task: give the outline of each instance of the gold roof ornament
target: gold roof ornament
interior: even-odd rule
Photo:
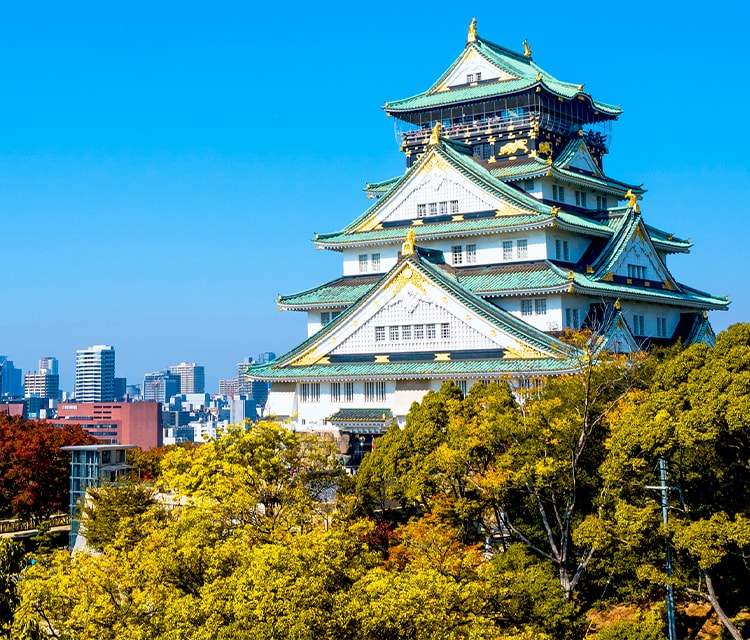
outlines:
[[[528,58],[531,58],[532,53],[529,45],[526,39],[523,42],[524,52],[524,56]]]
[[[550,214],[554,216],[558,214],[559,214],[560,210],[556,205],[553,205],[550,210]]]
[[[573,271],[572,270],[568,272],[568,277],[567,275],[568,280],[573,280],[575,279],[575,275]]]
[[[631,189],[627,189],[629,190],[625,193],[625,197],[627,200],[627,206],[633,208],[636,213],[640,213],[640,208],[637,202],[637,195],[633,193]]]
[[[440,141],[441,136],[440,131],[442,126],[439,121],[435,121],[429,141],[429,145],[438,145]]]
[[[467,43],[471,43],[476,42],[477,38],[476,26],[477,24],[475,17],[472,17],[472,20],[469,26],[467,39]]]
[[[621,308],[621,304],[619,299],[617,299],[614,304],[614,308],[619,311]]]
[[[401,252],[403,256],[413,255],[415,252],[415,231],[410,228],[405,237],[405,239],[402,245],[402,250]]]

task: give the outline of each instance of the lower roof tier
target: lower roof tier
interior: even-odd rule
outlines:
[[[442,269],[461,286],[482,298],[557,293],[571,293],[588,294],[599,297],[630,299],[709,310],[726,310],[729,304],[727,300],[680,284],[681,292],[669,289],[667,283],[647,281],[635,281],[629,284],[625,278],[613,276],[611,280],[596,280],[581,270],[575,270],[548,260],[534,262],[457,268],[443,265]],[[383,276],[366,275],[342,277],[325,284],[295,294],[279,297],[278,304],[283,309],[304,311],[318,309],[345,308],[353,304],[377,285]]]

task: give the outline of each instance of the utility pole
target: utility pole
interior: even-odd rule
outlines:
[[[669,640],[677,640],[676,629],[676,622],[674,598],[674,593],[671,581],[672,573],[671,558],[671,554],[668,537],[665,536],[666,566],[668,581],[666,588],[667,592],[667,608],[668,636]],[[660,486],[646,486],[647,489],[659,490],[661,497],[662,518],[665,529],[668,523],[669,495],[669,490],[672,488],[667,485],[668,473],[666,460],[661,456],[658,463],[659,469]]]

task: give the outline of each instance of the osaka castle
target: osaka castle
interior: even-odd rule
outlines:
[[[465,46],[451,65],[422,93],[383,105],[399,130],[406,168],[402,175],[366,184],[369,206],[341,230],[315,236],[316,247],[342,254],[342,276],[314,288],[278,298],[280,309],[307,313],[308,338],[273,362],[249,368],[248,378],[272,383],[265,414],[291,421],[296,429],[355,435],[362,442],[396,422],[402,424],[411,404],[449,379],[465,390],[478,381],[504,380],[521,389],[537,379],[575,371],[583,354],[565,338],[569,330],[588,329],[598,348],[626,352],[675,343],[714,342],[707,311],[727,309],[729,301],[678,283],[668,268],[669,255],[690,252],[690,241],[646,223],[643,187],[608,176],[605,165],[612,123],[622,114],[620,107],[596,100],[579,84],[560,81],[538,66],[526,41],[518,53],[480,37],[472,20]]]

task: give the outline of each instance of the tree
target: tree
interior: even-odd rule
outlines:
[[[455,385],[445,384],[438,393],[428,393],[421,404],[412,406],[403,433],[391,428],[363,462],[356,487],[362,504],[373,506],[375,496],[396,501],[414,513],[440,512],[443,518],[459,527],[466,542],[475,541],[490,532],[501,537],[508,535],[555,566],[565,597],[570,599],[592,557],[609,542],[600,506],[607,487],[597,472],[604,456],[609,421],[628,392],[639,383],[637,366],[623,358],[601,355],[597,361],[583,357],[578,373],[550,379],[518,403],[507,384],[475,385],[464,399]]]
[[[87,500],[82,513],[83,533],[88,544],[95,549],[102,550],[107,546],[116,542],[123,543],[128,547],[144,535],[139,522],[139,517],[153,507],[153,518],[158,520],[165,516],[164,511],[155,504],[153,487],[132,480],[90,489],[87,493]]]
[[[0,419],[0,517],[31,517],[39,521],[50,515],[67,510],[69,502],[69,454],[60,448],[64,446],[93,444],[98,442],[79,426],[69,426],[57,427],[45,421],[28,420],[2,415]]]
[[[735,611],[750,605],[745,586],[750,577],[747,561],[750,551],[750,424],[747,417],[750,413],[750,324],[735,325],[718,336],[715,348],[700,343],[663,362],[655,371],[653,383],[648,393],[632,394],[619,420],[614,423],[607,461],[602,471],[617,491],[612,498],[635,509],[651,510],[653,520],[659,517],[655,507],[658,496],[646,487],[661,484],[656,469],[660,458],[665,460],[670,471],[668,484],[679,489],[671,493],[670,526],[662,533],[669,537],[675,561],[673,581],[686,592],[707,600],[733,638],[742,638],[726,610]],[[668,582],[658,565],[651,570],[656,580]]]
[[[17,593],[17,584],[20,573],[24,566],[24,550],[21,544],[8,539],[0,539],[0,637],[10,638],[10,632],[16,608],[19,602],[19,597]]]

